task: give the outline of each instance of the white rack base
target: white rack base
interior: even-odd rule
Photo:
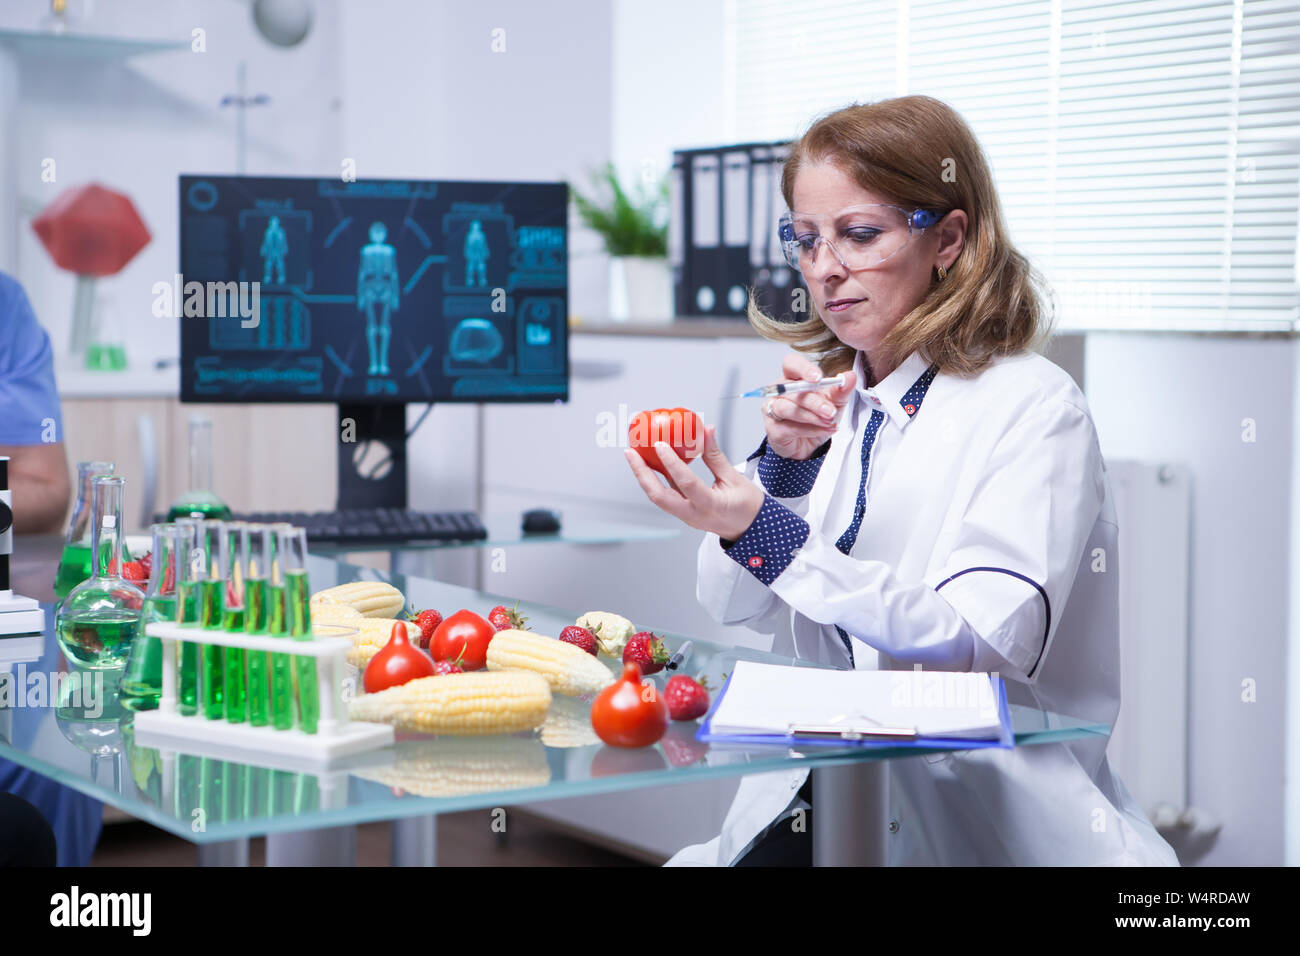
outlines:
[[[45,614],[36,600],[15,594],[11,591],[0,591],[0,635],[35,634],[43,634],[45,627]]]
[[[390,745],[395,741],[393,727],[383,724],[351,721],[329,733],[307,734],[297,729],[281,730],[197,716],[189,716],[153,710],[137,713],[134,718],[136,741],[143,746],[197,752],[196,744],[205,744],[201,749],[209,756],[236,761],[255,763],[259,754],[282,758],[273,762],[289,770],[295,766],[322,767],[356,754]]]

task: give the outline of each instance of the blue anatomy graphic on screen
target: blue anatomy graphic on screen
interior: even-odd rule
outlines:
[[[466,269],[466,286],[477,285],[486,287],[486,264],[489,257],[488,242],[478,219],[471,221],[469,231],[465,239],[464,250]]]
[[[264,260],[263,284],[271,284],[273,271],[278,277],[275,281],[282,285],[286,282],[285,271],[285,258],[288,252],[288,239],[278,217],[273,215],[269,219],[259,253]]]
[[[390,317],[400,306],[400,290],[395,249],[386,242],[387,231],[382,221],[371,224],[369,231],[370,242],[362,248],[357,284],[357,306],[366,316],[366,335],[369,352],[369,375],[389,375],[388,351],[391,332]]]
[[[539,401],[567,399],[567,189],[563,184],[181,176],[181,268],[185,282],[260,283],[259,323],[248,328],[222,315],[181,319],[182,398],[203,401]]]

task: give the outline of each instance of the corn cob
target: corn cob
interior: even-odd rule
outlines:
[[[514,629],[507,629],[497,633],[489,643],[486,657],[487,669],[491,671],[529,670],[544,677],[553,692],[568,696],[583,696],[597,693],[614,681],[614,676],[606,666],[582,649],[551,637]]]
[[[576,624],[592,631],[596,638],[601,653],[621,659],[622,653],[627,641],[636,633],[636,629],[629,620],[619,615],[608,612],[593,611],[587,612],[577,619]]]
[[[405,597],[392,585],[383,582],[369,581],[357,581],[326,589],[316,593],[311,598],[312,604],[334,602],[351,606],[366,617],[394,618],[405,608]]]
[[[310,607],[311,620],[313,624],[335,624],[357,626],[365,619],[360,612],[348,605],[331,602],[313,602]]]
[[[401,741],[395,745],[396,759],[390,767],[360,769],[351,771],[357,776],[426,797],[443,797],[546,785],[552,777],[543,746],[534,738],[500,737],[489,739],[446,739]]]
[[[355,621],[347,622],[358,628],[353,641],[353,648],[348,652],[347,659],[353,666],[364,668],[369,661],[391,638],[393,625],[399,623],[405,624],[408,639],[414,642],[418,640],[420,632],[419,627],[415,623],[386,618],[359,618]]]
[[[541,741],[546,747],[567,748],[601,744],[591,724],[590,703],[574,698],[558,697],[553,700],[541,729]]]
[[[534,729],[542,724],[551,702],[551,692],[545,680],[534,673],[471,673],[423,677],[374,694],[366,694],[350,702],[350,717],[355,720],[389,723],[399,730],[452,735],[478,735],[505,734]]]

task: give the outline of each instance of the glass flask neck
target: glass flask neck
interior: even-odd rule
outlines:
[[[187,490],[191,492],[208,492],[212,490],[212,473],[213,469],[212,450],[212,426],[210,420],[199,418],[191,418],[189,425],[189,482]]]
[[[112,475],[115,467],[113,462],[96,461],[78,462],[77,492],[65,539],[65,544],[77,544],[87,542],[90,536],[89,521],[93,511],[91,480],[95,475]]]
[[[121,528],[124,485],[124,479],[119,476],[100,476],[92,479],[93,520],[90,531],[93,563],[92,574],[93,578],[120,577],[125,556]]]

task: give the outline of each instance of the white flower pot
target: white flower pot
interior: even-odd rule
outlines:
[[[640,257],[613,257],[610,262],[610,316],[613,321],[670,322],[674,317],[671,268],[666,258]]]

